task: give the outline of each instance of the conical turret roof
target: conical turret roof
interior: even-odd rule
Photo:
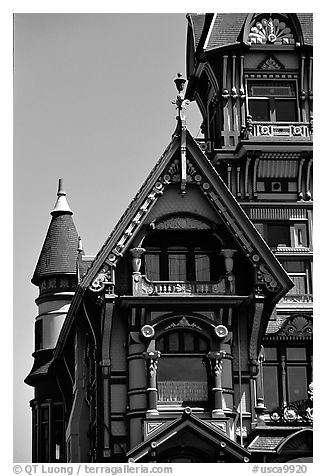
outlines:
[[[32,280],[33,284],[38,285],[39,280],[44,277],[54,275],[76,274],[76,260],[78,252],[78,234],[72,218],[73,213],[68,204],[66,198],[66,194],[63,189],[63,180],[59,178],[59,183],[56,203],[51,213],[52,217],[46,237],[36,266]]]

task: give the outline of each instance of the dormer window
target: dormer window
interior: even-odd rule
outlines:
[[[274,122],[297,122],[297,116],[296,86],[294,81],[276,81],[272,80],[262,81],[248,81],[248,103],[249,113],[252,117],[253,121]]]

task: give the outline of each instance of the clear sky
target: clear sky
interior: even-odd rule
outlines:
[[[32,366],[34,320],[38,312],[34,301],[39,291],[30,282],[51,218],[50,213],[55,203],[58,179],[63,178],[69,204],[74,213],[73,218],[78,232],[81,236],[86,254],[95,254],[99,249],[171,139],[175,126],[176,109],[171,102],[176,96],[174,81],[177,72],[185,73],[185,52],[187,25],[185,14],[65,14],[17,13],[14,23],[14,277],[14,461],[31,461],[31,433],[29,400],[34,397],[32,389],[23,383]],[[194,136],[198,136],[201,118],[194,103],[188,107],[188,127]]]

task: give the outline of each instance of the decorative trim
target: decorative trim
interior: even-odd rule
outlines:
[[[286,209],[282,208],[249,208],[245,210],[251,220],[300,220],[307,219],[307,213],[306,209],[294,208],[288,208]]]
[[[165,328],[165,330],[169,330],[169,329],[181,327],[184,328],[186,327],[195,329],[202,330],[202,328],[194,323],[190,324],[186,317],[184,316],[182,316],[178,323],[172,323]]]
[[[284,69],[284,65],[277,60],[277,59],[272,56],[267,56],[257,67],[257,69],[268,70],[277,70]]]
[[[265,72],[266,71],[258,73],[256,72],[249,72],[245,73],[245,79],[273,79],[271,80],[280,79],[284,79],[291,80],[298,79],[298,73],[288,73],[290,72],[285,73]]]
[[[145,441],[151,435],[164,425],[167,423],[161,422],[149,422],[145,421],[144,424],[144,431]]]
[[[260,21],[256,21],[255,24],[251,27],[250,32],[248,36],[248,40],[250,44],[280,44],[287,45],[295,43],[294,36],[292,33],[290,28],[282,21],[277,18],[268,17],[270,18],[262,18]]]
[[[303,337],[311,337],[313,332],[313,323],[311,317],[306,315],[298,314],[293,316],[285,321],[281,328],[277,333],[280,336],[286,336],[302,338]]]
[[[194,217],[190,216],[184,216],[178,215],[180,216],[174,216],[163,219],[153,223],[153,227],[157,230],[174,230],[178,229],[189,230],[208,230],[212,228],[204,221]]]
[[[97,275],[95,279],[94,279],[89,287],[90,290],[94,292],[99,292],[103,291],[106,285],[109,284],[113,284],[113,277],[112,268],[105,264]]]

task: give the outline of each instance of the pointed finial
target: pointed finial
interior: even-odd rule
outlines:
[[[54,208],[51,212],[51,215],[66,213],[73,214],[72,210],[70,208],[66,199],[66,194],[63,188],[63,179],[59,179],[58,186],[57,199]]]
[[[181,93],[184,89],[184,85],[185,87],[186,80],[183,78],[181,73],[177,73],[177,77],[174,81],[174,82],[179,93]]]
[[[185,119],[183,111],[190,101],[186,99],[184,99],[184,94],[183,92],[186,81],[183,77],[181,73],[177,73],[177,77],[174,81],[175,84],[178,91],[178,93],[176,99],[171,102],[176,105],[178,112],[178,118],[183,119]]]
[[[77,251],[79,254],[83,254],[83,250],[84,252],[81,238],[79,235],[78,240],[78,246]]]

